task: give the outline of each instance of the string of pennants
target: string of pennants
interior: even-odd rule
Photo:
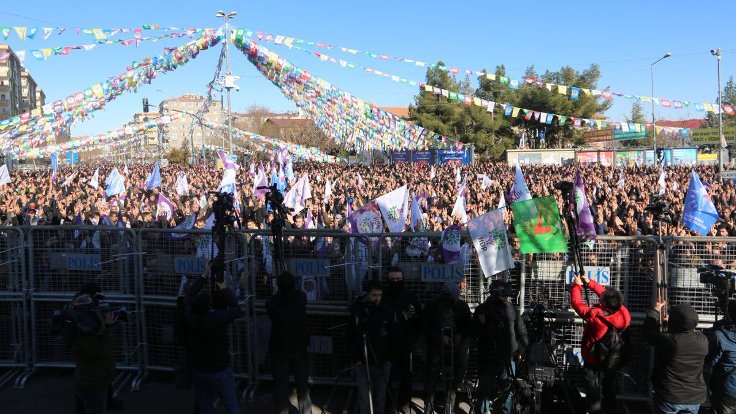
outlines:
[[[236,34],[234,41],[236,47],[240,49],[264,76],[280,89],[285,96],[310,115],[316,125],[325,135],[343,147],[360,151],[379,149],[383,150],[403,148],[416,149],[454,146],[461,149],[463,144],[428,130],[385,111],[336,87],[293,64],[277,54],[259,45],[254,41],[245,42],[243,37]]]
[[[134,91],[141,85],[150,83],[159,73],[172,71],[196,57],[200,52],[219,43],[222,35],[221,31],[204,31],[200,37],[176,48],[166,48],[163,53],[152,58],[147,58],[126,69],[122,74],[77,92],[61,100],[54,101],[43,106],[0,122],[0,139],[3,143],[0,150],[7,152],[21,145],[25,148],[35,147],[56,137],[59,131],[65,130],[78,121],[86,118],[125,92]]]
[[[106,39],[91,43],[79,45],[48,48],[44,48],[29,50],[14,50],[13,52],[23,64],[28,53],[39,61],[44,61],[53,56],[67,56],[71,52],[76,50],[85,51],[90,51],[99,45],[119,44],[125,46],[129,46],[133,44],[137,47],[144,41],[156,42],[162,39],[169,38],[180,38],[186,36],[192,37],[200,31],[192,29],[185,32],[173,32],[167,33],[157,36],[141,36],[139,31],[135,33],[135,37],[127,39]],[[0,63],[9,60],[11,56],[11,51],[0,53]]]
[[[557,125],[563,126],[570,120],[575,128],[584,128],[601,129],[608,126],[612,126],[625,132],[644,132],[646,124],[623,122],[610,122],[599,119],[591,119],[551,113],[537,110],[518,107],[509,104],[490,101],[481,98],[455,91],[448,90],[422,82],[412,80],[358,64],[353,63],[292,44],[290,48],[303,51],[323,62],[328,62],[337,64],[344,68],[357,69],[400,83],[419,88],[423,91],[443,96],[449,99],[485,108],[489,112],[494,112],[499,107],[503,112],[504,116],[511,117],[517,117],[522,114],[526,121],[536,121],[543,124],[553,124],[556,120]],[[243,29],[237,29],[236,36],[236,43],[241,36],[247,37],[247,32]],[[680,128],[669,128],[674,131]]]
[[[162,27],[158,24],[146,24],[136,28],[117,28],[113,29],[101,28],[74,28],[70,29],[65,27],[44,27],[14,26],[0,25],[0,35],[6,41],[13,31],[20,41],[34,40],[38,34],[46,41],[52,34],[59,36],[69,31],[73,32],[77,35],[83,34],[93,36],[97,41],[107,39],[119,33],[141,33],[144,31],[199,31],[203,28],[196,28]]]
[[[10,152],[14,158],[21,159],[45,158],[54,153],[62,152],[71,150],[92,151],[101,147],[106,146],[116,147],[127,142],[129,140],[119,140],[122,138],[133,136],[141,132],[154,128],[168,124],[179,119],[179,114],[172,114],[151,119],[135,124],[127,125],[123,128],[112,130],[96,135],[80,137],[75,138],[63,143],[50,145],[43,147],[25,149],[20,147]]]
[[[288,142],[275,138],[268,137],[258,134],[241,130],[242,129],[232,128],[232,136],[242,141],[247,145],[255,147],[257,151],[269,151],[278,148],[286,149],[291,154],[300,159],[317,162],[328,163],[339,163],[345,161],[341,158],[326,154],[320,149],[316,147],[309,147],[302,145]],[[203,122],[203,125],[216,130],[227,132],[229,126],[222,124],[217,124],[210,122]]]
[[[450,67],[408,58],[390,56],[386,54],[369,52],[351,48],[335,46],[328,43],[313,42],[297,38],[244,29],[243,35],[251,39],[255,36],[257,40],[291,48],[303,48],[303,46],[311,46],[331,50],[339,50],[345,53],[364,56],[383,61],[391,60],[416,66],[442,70],[454,75],[463,73],[472,76],[483,76],[488,80],[507,85],[512,89],[516,89],[525,84],[547,89],[575,100],[582,96],[587,95],[609,100],[615,97],[619,97],[644,102],[651,102],[664,108],[684,109],[693,108],[698,111],[718,113],[719,109],[718,103],[700,103],[679,99],[661,98],[617,92],[606,90],[599,90],[546,82],[535,77],[526,77],[519,80],[504,76],[498,76],[483,70],[462,69],[455,67]],[[733,106],[723,104],[722,110],[729,115],[735,115],[736,111]],[[342,65],[344,61],[338,60]],[[322,55],[314,52],[318,56]]]

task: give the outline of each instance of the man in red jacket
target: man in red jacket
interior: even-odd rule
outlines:
[[[623,296],[620,291],[612,287],[604,287],[584,275],[580,277],[575,275],[571,292],[571,306],[584,322],[584,329],[582,339],[582,355],[584,362],[584,374],[586,382],[586,404],[588,413],[616,413],[616,394],[617,372],[605,370],[598,366],[599,362],[592,352],[593,345],[603,337],[609,328],[604,319],[611,325],[620,330],[626,329],[630,325],[631,318],[628,310],[623,304]],[[585,304],[582,298],[582,288],[584,284],[599,297],[599,303],[591,307]]]

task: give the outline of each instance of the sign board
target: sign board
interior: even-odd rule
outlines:
[[[318,354],[333,355],[333,344],[332,337],[328,336],[310,335],[310,342],[308,348],[308,352],[312,354]]]
[[[459,150],[441,149],[437,150],[437,158],[439,164],[453,163],[466,164],[471,164],[471,153],[469,148],[467,148],[463,150]]]
[[[701,144],[720,143],[719,134],[719,128],[699,128],[697,129],[692,129],[692,144]],[[736,135],[736,128],[724,128],[723,133],[725,137],[732,137]]]
[[[597,163],[598,161],[598,153],[594,151],[590,152],[579,152],[576,154],[578,163],[584,164]]]
[[[718,154],[697,154],[697,161],[716,161],[718,158]]]
[[[409,151],[394,151],[392,152],[391,153],[391,161],[392,163],[401,162],[410,162],[411,158],[411,155]]]
[[[297,277],[311,276],[312,277],[329,277],[330,273],[329,266],[329,259],[318,259],[296,258],[290,258],[288,261],[288,267],[290,272]]]
[[[416,150],[411,153],[412,162],[417,163],[424,163],[435,164],[435,152],[430,150]]]
[[[736,170],[730,170],[726,171],[723,171],[721,175],[721,178],[724,179],[728,179],[733,180],[731,179],[736,179]]]
[[[420,280],[423,282],[437,282],[458,281],[463,279],[464,275],[464,266],[461,264],[448,264],[426,263],[422,263],[420,269]]]
[[[67,151],[66,158],[66,162],[69,164],[74,164],[79,163],[79,152],[75,152],[70,150],[71,151]]]
[[[206,267],[207,263],[207,259],[205,257],[191,256],[174,256],[174,272],[178,274],[194,274],[201,275],[204,271]]]
[[[641,139],[646,138],[647,134],[645,128],[639,131],[631,130],[625,132],[621,129],[613,129],[613,140],[617,141],[626,140],[637,139]]]
[[[65,255],[66,268],[67,270],[84,271],[90,271],[101,270],[101,258],[99,254],[72,254],[70,253]]]
[[[609,166],[613,165],[614,156],[612,151],[600,151],[598,154],[600,164],[605,166]]]
[[[611,278],[611,274],[610,267],[594,266],[585,266],[584,270],[590,280],[593,280],[602,285],[606,286],[610,284]],[[568,266],[565,273],[566,275],[566,284],[572,284],[574,271],[572,267]]]
[[[604,129],[602,130],[596,130],[584,131],[583,136],[586,143],[613,141],[614,139],[614,129]]]

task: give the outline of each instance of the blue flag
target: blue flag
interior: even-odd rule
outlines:
[[[702,236],[707,236],[711,228],[719,218],[718,213],[705,187],[700,180],[696,172],[692,170],[688,191],[686,197],[682,220],[681,221],[686,227],[696,232]]]
[[[155,188],[160,187],[161,183],[160,171],[158,162],[156,162],[153,170],[144,183],[144,190],[151,190]]]

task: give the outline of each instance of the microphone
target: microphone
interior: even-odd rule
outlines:
[[[563,192],[572,191],[573,187],[574,189],[574,185],[572,182],[568,181],[562,181],[554,184],[554,188]]]

